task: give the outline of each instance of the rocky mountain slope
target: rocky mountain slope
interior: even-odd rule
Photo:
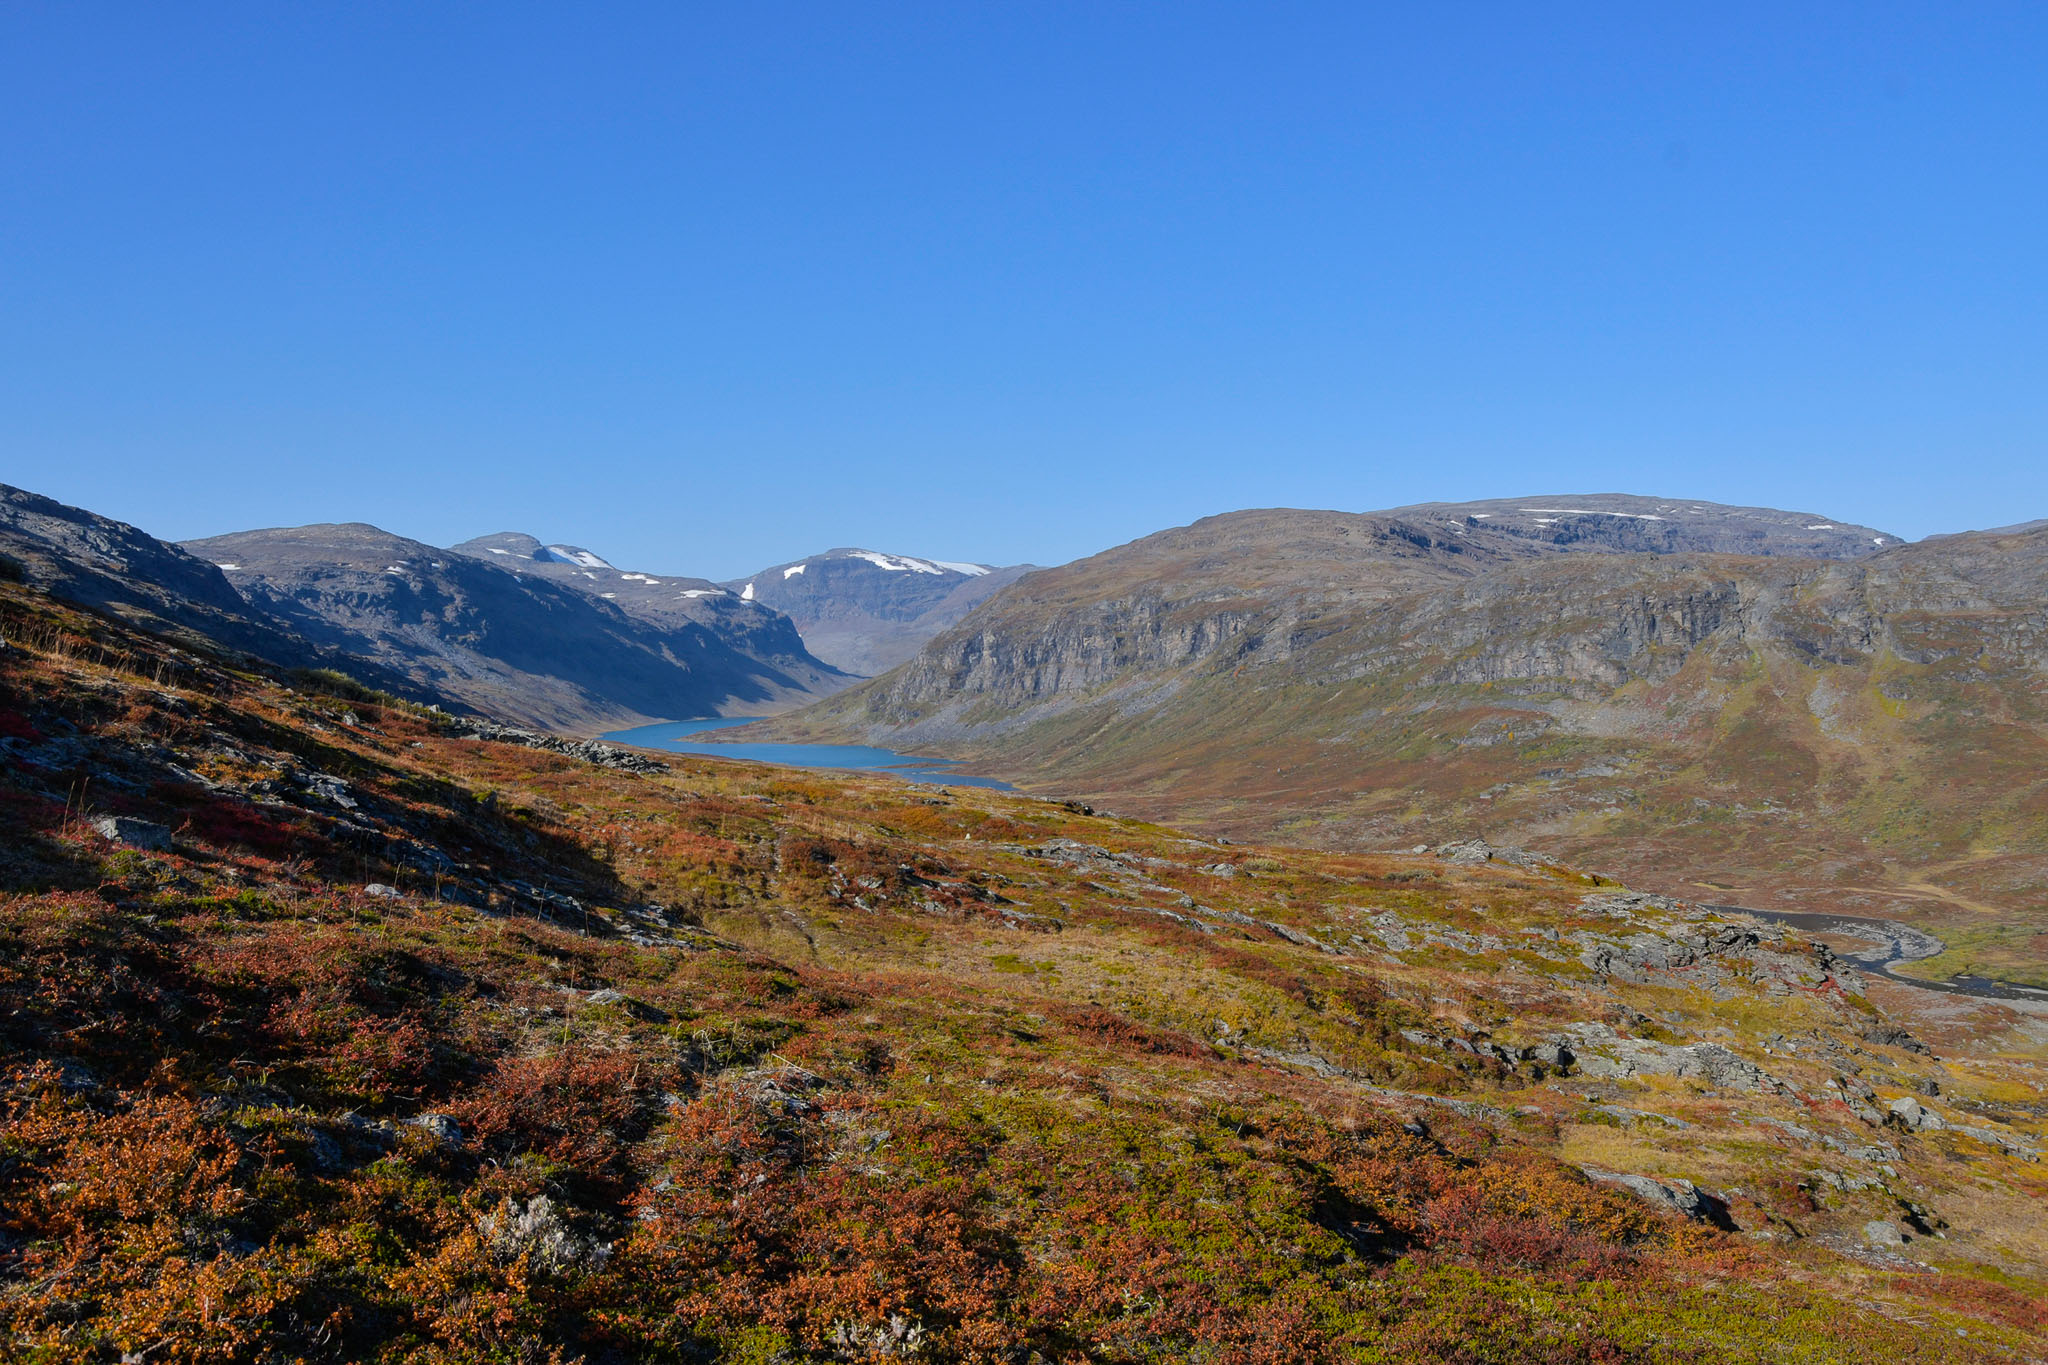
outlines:
[[[2041,1215],[2048,1015],[1869,978],[1819,942],[1498,849],[1371,856],[1232,844],[1023,796],[634,753],[476,728],[391,700],[318,696],[0,582],[0,1152],[0,1334],[31,1359],[835,1361],[1591,1362],[2027,1362],[2048,1353],[2048,1222]]]
[[[107,611],[138,626],[188,641],[208,641],[286,666],[313,666],[325,661],[311,643],[250,606],[215,565],[129,525],[17,488],[0,484],[0,554],[18,566],[25,580],[66,600]]]
[[[1212,519],[1030,578],[985,605],[897,672],[773,725],[778,736],[847,738],[962,759],[1015,781],[1232,832],[1343,847],[1397,847],[1477,829],[1667,889],[1743,903],[1889,914],[1938,922],[1956,947],[1939,966],[2048,981],[2037,935],[2048,929],[2048,737],[2042,652],[2048,633],[2048,533],[1976,534],[1831,558],[1602,552],[1385,516],[1260,512]]]
[[[456,553],[558,583],[607,602],[633,618],[665,630],[699,630],[714,637],[727,648],[769,670],[802,680],[804,691],[816,696],[829,695],[856,680],[808,650],[791,618],[769,604],[744,597],[704,579],[619,569],[589,549],[571,545],[546,545],[530,535],[506,532],[473,539],[450,548]]]
[[[358,655],[404,676],[420,688],[495,717],[556,729],[600,727],[649,719],[758,712],[831,691],[845,679],[804,652],[787,623],[763,613],[664,604],[658,610],[636,596],[631,612],[579,577],[571,587],[535,561],[499,563],[397,537],[368,525],[344,524],[239,533],[190,542],[186,548],[214,562],[253,603],[315,642]],[[648,594],[667,593],[666,583],[641,583]]]
[[[724,586],[737,597],[766,605],[792,618],[811,653],[845,671],[865,677],[882,673],[912,657],[925,642],[962,618],[974,607],[1035,568],[1030,565],[1003,567],[937,561],[859,549],[843,548],[765,569]]]

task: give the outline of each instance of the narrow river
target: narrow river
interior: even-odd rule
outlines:
[[[1963,975],[1940,980],[1903,975],[1893,970],[1895,966],[1930,958],[1942,952],[1945,945],[1935,936],[1900,922],[1845,914],[1765,910],[1731,905],[1714,905],[1706,907],[1721,912],[1746,914],[1765,921],[1782,924],[1815,933],[1859,940],[1872,946],[1845,954],[1867,971],[1905,985],[1984,998],[2048,1001],[2048,990],[1976,975]]]

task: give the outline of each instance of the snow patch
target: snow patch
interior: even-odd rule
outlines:
[[[963,562],[941,561],[930,561],[939,567],[971,577],[983,576],[992,571],[990,566]]]
[[[228,563],[217,563],[216,567],[225,571],[239,571],[242,567],[238,564]]]
[[[1885,538],[1880,536],[1881,537],[1874,537],[1872,542],[1874,545],[1881,546],[1886,543]]]
[[[1472,519],[1477,520],[1490,519],[1493,514],[1473,514]]]
[[[1522,508],[1521,511],[1531,513],[1551,513],[1567,515],[1602,515],[1653,521],[1665,520],[1662,516],[1651,514],[1635,514],[1604,511],[1596,509],[1545,508]]]
[[[658,586],[661,580],[645,574],[628,572],[620,574],[623,580],[634,581],[640,581],[650,585]]]
[[[803,574],[807,568],[807,564],[798,564],[783,570],[783,578],[786,580],[794,576]]]
[[[589,551],[561,545],[546,546],[537,557],[552,562],[576,564],[586,568],[614,568],[606,561]]]
[[[1834,524],[1828,523],[1807,525],[1804,529],[1811,530],[1816,530],[1835,529]]]
[[[902,556],[895,556],[867,550],[854,550],[849,553],[849,557],[859,558],[874,564],[885,571],[896,572],[914,572],[941,575],[944,571],[931,562]]]
[[[497,547],[486,547],[489,553],[502,556],[506,556],[511,553],[507,550]]]
[[[682,598],[696,598],[711,595],[729,595],[720,589],[691,589],[683,591],[677,595]]]
[[[748,601],[754,600],[755,588],[754,583],[749,582],[744,588],[741,594],[741,600]]]

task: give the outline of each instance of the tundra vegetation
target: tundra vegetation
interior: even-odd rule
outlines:
[[[1481,845],[1399,857],[1237,845],[1034,797],[518,742],[382,696],[267,677],[0,582],[0,1339],[9,1358],[39,1361],[968,1361],[1003,1362],[2026,1361],[2048,1352],[2041,1015],[1861,977],[1819,943]]]

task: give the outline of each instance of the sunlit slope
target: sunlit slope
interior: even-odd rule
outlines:
[[[7,1059],[0,1197],[0,1331],[36,1359],[400,1359],[1336,1361],[1783,1360],[2013,1361],[2040,1357],[2045,1338],[2038,1019],[1863,979],[1819,945],[1552,866],[1245,847],[1021,797],[570,746],[465,740],[444,718],[367,694],[309,696],[0,584],[5,899],[0,901],[0,1034]]]
[[[2031,936],[2048,915],[2048,797],[2041,667],[2048,654],[2048,532],[1948,537],[1847,562],[1689,554],[1529,554],[1513,560],[1418,545],[1412,555],[1345,555],[1333,567],[1217,547],[1164,562],[1143,543],[1013,587],[898,672],[777,724],[781,733],[851,736],[973,760],[1032,785],[1224,831],[1342,847],[1391,848],[1477,831],[1689,893],[1935,917],[1973,948],[1975,966],[2040,972]]]

